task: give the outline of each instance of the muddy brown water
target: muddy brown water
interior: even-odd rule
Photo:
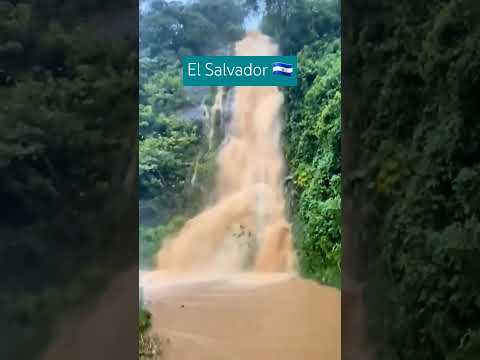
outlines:
[[[258,271],[291,271],[295,263],[291,227],[286,216],[283,183],[285,175],[285,163],[281,143],[283,93],[278,87],[237,87],[233,90],[232,119],[217,157],[215,184],[212,194],[213,201],[202,211],[190,220],[173,238],[165,239],[156,259],[157,268],[163,270],[195,271],[199,268],[206,267],[215,268],[220,271],[245,270],[245,258],[251,255],[254,259],[253,267]],[[262,56],[278,54],[278,46],[266,35],[252,31],[235,45],[235,54],[242,56],[249,55]],[[219,88],[212,112],[221,114],[226,111],[223,101],[224,89]],[[236,240],[231,241],[232,229],[238,226],[246,229],[254,235],[252,241],[236,235]],[[247,242],[252,245],[247,249],[238,244]]]
[[[146,306],[153,314],[153,332],[170,341],[165,347],[165,360],[340,360],[340,292],[294,276],[296,260],[290,224],[286,215],[283,182],[286,173],[281,141],[283,95],[280,89],[273,87],[236,87],[233,94],[232,120],[217,158],[216,184],[212,195],[214,200],[204,210],[188,221],[182,229],[170,239],[164,239],[163,245],[156,257],[156,271],[140,274]],[[269,37],[253,31],[235,45],[235,55],[278,55],[278,47]],[[220,89],[213,110],[223,112],[222,89]]]
[[[276,274],[198,275],[192,276],[160,275],[151,273],[143,276],[143,282],[146,305],[153,315],[153,331],[168,340],[165,350],[165,360],[340,360],[340,291],[327,287],[287,274]]]

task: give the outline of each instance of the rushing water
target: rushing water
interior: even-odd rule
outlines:
[[[340,292],[335,289],[322,286],[286,273],[268,273],[210,274],[173,274],[158,272],[152,272],[141,276],[145,289],[146,305],[153,314],[153,331],[164,339],[168,339],[165,348],[164,360],[290,360],[294,359],[311,360],[340,360]]]
[[[336,289],[321,286],[312,281],[301,279],[294,272],[295,261],[291,229],[286,217],[283,186],[284,162],[281,145],[281,135],[283,95],[276,87],[239,87],[234,89],[232,109],[226,108],[224,89],[220,88],[209,116],[211,129],[218,114],[221,120],[229,118],[225,140],[219,153],[213,204],[189,221],[181,231],[158,252],[156,271],[140,273],[140,280],[147,306],[153,313],[154,332],[169,340],[164,353],[166,360],[340,360],[340,292]],[[274,55],[278,53],[278,47],[265,35],[253,31],[235,46],[236,55]],[[232,116],[224,116],[230,109]]]
[[[158,256],[158,266],[160,270],[140,273],[140,281],[146,305],[152,311],[154,332],[169,340],[164,351],[165,360],[340,360],[340,292],[297,277],[292,271],[293,255],[290,227],[285,217],[282,181],[284,164],[280,144],[282,94],[275,88],[237,88],[234,95],[233,116],[227,139],[218,159],[218,173],[215,203],[189,222]],[[116,278],[98,301],[93,312],[72,326],[68,322],[59,329],[59,338],[49,348],[43,359],[48,360],[66,359],[75,360],[99,358],[105,359],[136,358],[137,351],[136,326],[118,326],[112,330],[111,321],[116,318],[118,324],[129,324],[138,311],[131,308],[129,299],[137,272],[135,268]],[[271,55],[277,52],[276,46],[264,35],[253,33],[237,44],[236,50],[238,55]],[[126,355],[124,347],[116,347],[119,342],[131,344],[130,352]],[[224,106],[218,96],[217,107]]]
[[[284,160],[281,147],[281,112],[283,101],[283,95],[277,87],[238,87],[234,91],[232,118],[224,144],[219,153],[217,161],[218,165],[215,193],[215,203],[189,221],[176,237],[168,241],[165,247],[160,250],[157,259],[157,269],[185,271],[197,270],[207,268],[217,271],[242,271],[249,270],[275,272],[287,272],[293,270],[294,258],[290,225],[285,217],[285,203],[283,187],[284,167]],[[278,47],[265,35],[252,31],[241,41],[236,44],[235,55],[278,55]],[[224,88],[219,88],[211,114],[218,114],[223,120]]]

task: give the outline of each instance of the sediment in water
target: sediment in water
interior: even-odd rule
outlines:
[[[214,203],[188,222],[174,238],[170,239],[157,255],[157,268],[185,271],[204,268],[211,268],[216,271],[239,271],[246,270],[246,260],[253,250],[254,263],[249,265],[256,271],[279,272],[291,271],[294,261],[291,228],[285,214],[285,202],[283,189],[284,161],[281,146],[281,111],[283,103],[283,95],[277,87],[235,87],[231,124],[217,159],[217,171]],[[255,32],[251,32],[235,46],[235,55],[265,56],[278,54],[278,47],[265,35]],[[232,239],[232,229],[239,226],[252,235],[248,238],[242,235],[234,234]],[[222,101],[215,101],[215,112],[223,114]]]

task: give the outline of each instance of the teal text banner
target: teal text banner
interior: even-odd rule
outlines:
[[[183,82],[184,86],[277,86],[281,87],[288,86],[296,86],[297,82],[297,60],[295,56],[186,56],[182,58],[183,76]]]

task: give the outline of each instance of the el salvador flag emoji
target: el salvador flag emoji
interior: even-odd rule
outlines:
[[[289,64],[280,62],[276,62],[272,64],[273,68],[273,73],[274,75],[278,75],[291,76],[293,72],[293,64]]]

